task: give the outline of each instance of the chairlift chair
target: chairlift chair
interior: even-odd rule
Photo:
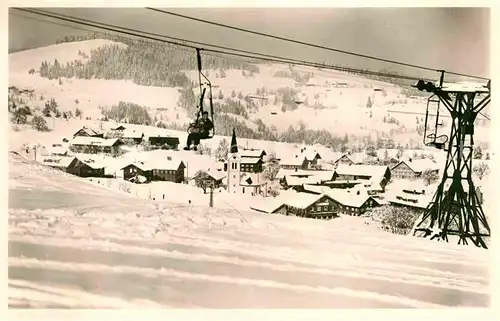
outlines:
[[[209,135],[204,139],[210,139],[214,137],[215,133],[214,111],[213,104],[212,85],[209,79],[203,74],[202,69],[202,65],[200,51],[201,49],[197,48],[197,62],[199,78],[200,94],[201,92],[200,100],[198,108],[196,115],[195,121],[189,124],[187,132],[190,133],[198,126],[200,118],[204,110],[204,99],[205,93],[208,86],[209,94],[209,118],[214,126],[209,133]],[[206,81],[207,82],[202,82],[202,76]]]
[[[445,147],[448,140],[448,135],[438,135],[438,127],[443,126],[443,122],[439,120],[439,116],[440,102],[439,98],[435,98],[436,94],[434,94],[428,98],[427,105],[425,120],[424,129],[424,137],[423,139],[424,145],[433,147],[441,150],[445,150]],[[434,130],[429,135],[427,130],[429,121],[429,110],[432,103],[436,104],[436,118],[434,126]]]

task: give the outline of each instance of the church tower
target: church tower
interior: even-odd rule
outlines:
[[[240,189],[240,170],[241,158],[239,154],[238,149],[235,132],[234,127],[231,142],[230,150],[228,155],[227,166],[227,187],[228,193],[232,194],[234,193],[238,193]]]

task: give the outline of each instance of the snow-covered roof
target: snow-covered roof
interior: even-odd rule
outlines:
[[[106,167],[106,163],[103,161],[98,160],[90,158],[79,158],[77,159],[90,167],[94,169],[101,169]]]
[[[327,195],[339,203],[345,206],[360,208],[369,198],[376,200],[367,194],[366,190],[359,188],[353,188],[351,189],[334,189],[324,190],[326,195]]]
[[[120,140],[117,138],[106,139],[98,137],[76,136],[71,142],[72,145],[83,145],[104,146],[113,146]]]
[[[137,139],[142,138],[143,134],[144,136],[143,132],[134,130],[127,129],[125,129],[122,137],[124,138],[128,138]]]
[[[336,169],[336,173],[340,175],[351,175],[362,176],[379,177],[383,177],[388,168],[387,166],[379,165],[365,165],[351,164],[353,165],[345,164],[339,164]]]
[[[239,152],[241,157],[255,158],[259,158],[265,154],[266,154],[264,150],[262,149],[244,149]]]
[[[215,168],[208,168],[205,172],[215,180],[220,180],[226,177],[226,173]]]
[[[287,185],[292,186],[299,186],[305,184],[316,184],[321,182],[321,179],[317,177],[313,176],[307,177],[286,176],[285,178]]]
[[[391,168],[393,169],[399,166],[400,166],[400,164],[404,163],[413,171],[417,173],[420,173],[425,171],[426,170],[439,170],[439,165],[435,162],[427,158],[422,158],[424,159],[414,159],[411,161],[402,161],[393,167]]]
[[[42,159],[42,163],[49,166],[53,167],[57,167],[66,168],[75,160],[75,157],[69,156],[47,156]]]
[[[305,156],[303,155],[294,155],[292,156],[287,156],[281,159],[280,161],[280,165],[291,166],[301,166],[303,163],[305,159]]]
[[[438,185],[434,184],[427,186],[425,186],[423,182],[419,181],[404,180],[400,180],[390,184],[386,192],[386,200],[391,203],[394,203],[409,206],[420,208],[426,208],[430,202],[431,202]]]
[[[253,202],[250,206],[251,209],[258,211],[267,213],[271,213],[275,211],[279,208],[284,205],[284,202],[278,198],[269,199],[269,198],[264,200],[260,199],[256,201]]]
[[[256,164],[262,160],[259,158],[243,156],[242,158],[241,156],[241,163],[244,164]]]
[[[92,128],[91,128],[84,126],[76,132],[74,133],[76,134],[81,131],[90,136],[93,136],[100,135],[100,133]]]
[[[317,156],[320,160],[321,158],[321,156],[317,151],[313,150],[306,150],[301,154],[303,154],[305,158],[309,161],[313,161]]]
[[[284,202],[286,205],[302,209],[305,209],[319,200],[325,196],[322,194],[316,195],[308,193],[303,193],[297,192],[293,193],[291,192],[289,193],[284,193],[280,200]]]

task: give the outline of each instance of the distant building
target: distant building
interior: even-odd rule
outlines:
[[[393,186],[391,190],[386,193],[386,199],[391,205],[411,208],[418,211],[424,211],[429,205],[431,201],[436,189],[435,185],[428,186],[424,186],[424,184],[415,182],[406,182],[400,181],[402,182]]]
[[[341,189],[331,189],[327,187],[304,185],[304,190],[305,192],[319,195],[324,194],[329,196],[335,202],[337,213],[354,216],[360,216],[370,209],[381,205],[379,200],[374,197],[361,188],[356,187],[354,188],[345,190]]]
[[[282,158],[280,161],[280,167],[284,169],[301,169],[305,170],[309,168],[308,167],[309,163],[304,155],[293,155],[295,156]]]
[[[119,154],[121,150],[120,147],[123,144],[120,139],[116,138],[110,139],[104,139],[99,137],[77,136],[71,141],[70,146],[70,150],[77,153],[85,153],[90,154],[101,153],[115,155]]]
[[[91,128],[85,126],[83,127],[75,133],[73,134],[73,138],[78,137],[88,137],[103,138],[104,136],[104,134],[97,131]]]
[[[244,149],[240,152],[240,156],[243,158],[258,158],[263,160],[264,156],[267,156],[267,153],[262,149]]]
[[[382,186],[382,189],[390,181],[391,177],[391,172],[387,166],[377,165],[351,165],[339,164],[335,170],[334,180],[346,181],[361,180],[370,180]]]
[[[79,159],[75,157],[53,157],[47,157],[43,159],[42,163],[47,166],[64,171],[64,172],[81,177],[104,177],[104,166],[93,162],[86,162]]]
[[[159,136],[151,136],[148,138],[149,144],[153,147],[168,149],[172,149],[177,150],[180,143],[178,137],[163,136],[157,135]]]
[[[149,181],[168,181],[178,183],[182,183],[184,180],[184,172],[186,167],[182,161],[178,160],[176,161],[171,159],[163,160],[159,160],[155,159],[150,161],[141,161],[130,164],[122,168],[123,172],[123,178],[126,180],[130,180],[138,175],[143,176]]]
[[[141,144],[145,136],[143,132],[132,130],[124,130],[121,135],[122,139],[126,140],[130,140],[134,142],[136,144]]]
[[[215,170],[209,169],[207,169],[209,170],[197,172],[199,173],[192,178],[196,179],[198,174],[202,172],[203,172],[207,174],[209,178],[209,185],[214,187],[215,188],[223,187],[225,185],[223,181],[226,177],[225,173],[216,169]]]
[[[392,177],[400,179],[415,179],[420,177],[423,172],[428,170],[436,173],[436,175],[439,171],[438,165],[433,161],[429,159],[424,158],[424,159],[411,160],[405,161],[406,160],[401,161],[391,169]]]
[[[335,166],[336,165],[343,164],[351,165],[355,163],[349,156],[348,154],[343,154],[341,157],[334,161]]]

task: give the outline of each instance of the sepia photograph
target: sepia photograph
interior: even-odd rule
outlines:
[[[492,173],[494,158],[491,120],[490,7],[378,7],[271,8],[244,7],[12,7],[8,8],[8,258],[8,309],[418,309],[491,308],[491,217],[495,206]]]

